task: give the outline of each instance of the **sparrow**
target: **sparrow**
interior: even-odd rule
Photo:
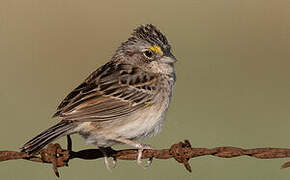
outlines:
[[[151,149],[151,146],[143,144],[137,143],[136,140],[155,135],[161,131],[162,127],[169,105],[176,79],[174,65],[177,60],[171,52],[171,47],[166,37],[153,24],[146,24],[136,28],[128,39],[119,46],[110,61],[93,72],[77,87],[67,95],[57,108],[56,112],[52,117],[58,117],[59,121],[57,124],[45,130],[23,145],[22,151],[32,155],[38,153],[43,147],[61,137],[77,133],[83,137],[88,144],[92,144],[98,147],[104,155],[105,163],[106,168],[110,170],[106,148],[110,147],[116,144],[126,144],[134,147],[138,149],[137,164],[142,166],[141,158],[143,149]]]

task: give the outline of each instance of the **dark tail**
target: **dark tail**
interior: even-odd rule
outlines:
[[[40,150],[45,146],[51,142],[65,135],[66,135],[70,134],[72,129],[76,126],[73,125],[75,124],[70,121],[63,121],[65,120],[61,121],[57,124],[42,132],[38,135],[26,143],[25,143],[21,149],[22,152],[27,152],[28,154],[32,154],[36,153]]]

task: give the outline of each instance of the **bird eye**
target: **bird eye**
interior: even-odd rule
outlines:
[[[151,50],[147,50],[143,52],[144,56],[148,58],[152,58],[153,56],[153,52]]]

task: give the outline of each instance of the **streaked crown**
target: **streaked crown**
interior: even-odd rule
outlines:
[[[157,45],[163,49],[167,49],[171,47],[170,46],[166,37],[161,33],[159,29],[157,29],[154,25],[150,24],[146,24],[148,25],[142,25],[137,28],[133,31],[132,36],[137,38],[140,39],[144,40],[152,44],[153,45]]]
[[[145,41],[149,43],[153,46],[157,46],[156,45],[162,49],[162,51],[166,52],[170,51],[171,46],[170,45],[168,42],[166,36],[161,33],[159,29],[157,29],[154,25],[150,24],[146,24],[148,25],[142,25],[136,28],[131,35],[131,37],[125,42],[121,45],[128,45],[133,44],[141,40]]]

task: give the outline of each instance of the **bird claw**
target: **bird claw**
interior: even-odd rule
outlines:
[[[153,157],[151,157],[147,160],[147,164],[144,166],[149,167],[150,167],[153,161]]]
[[[112,168],[115,168],[117,165],[117,160],[114,156],[113,159],[112,164],[113,164]]]
[[[145,169],[149,167],[152,163],[153,158],[149,158],[149,161],[148,159],[147,164],[143,165],[143,163],[141,159],[142,159],[142,153],[144,149],[151,149],[153,148],[149,145],[145,144],[140,144],[138,148],[137,146],[138,150],[137,161],[137,165],[138,165]]]
[[[106,156],[105,155],[104,160],[105,166],[108,171],[111,172],[112,172],[112,170],[110,166],[110,164],[108,160],[108,157]]]
[[[109,159],[106,155],[104,158],[104,160],[105,166],[108,171],[111,172],[112,172],[112,168],[115,168],[117,165],[117,159],[115,158],[113,158],[112,163],[112,167],[110,164]]]
[[[117,164],[117,160],[114,156],[112,162],[112,166],[110,166],[109,158],[107,153],[108,149],[104,148],[99,148],[100,150],[103,154],[104,158],[104,162],[106,169],[110,172],[112,172],[112,168],[115,168]]]

